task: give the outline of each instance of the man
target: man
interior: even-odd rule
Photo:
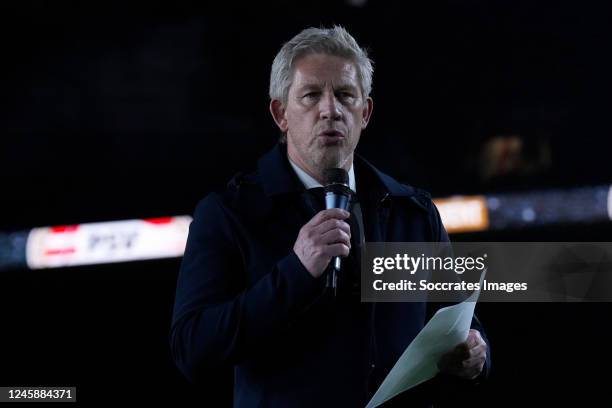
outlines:
[[[324,169],[340,167],[349,172],[351,188],[356,191],[363,219],[360,235],[366,241],[442,241],[449,240],[435,208],[427,194],[393,180],[353,153],[373,111],[371,93],[372,63],[350,34],[340,26],[329,29],[306,29],[283,46],[273,62],[270,87],[270,111],[283,136],[282,142],[259,160],[256,172],[235,176],[224,193],[208,195],[196,208],[179,277],[170,343],[177,365],[192,382],[222,366],[235,366],[234,406],[364,406],[410,342],[426,323],[428,305],[421,303],[361,303],[359,296],[359,266],[355,259],[356,229],[360,229],[349,213],[339,209],[326,209],[309,188],[322,185]],[[439,365],[442,372],[471,382],[486,374],[487,346],[476,320],[466,342],[442,358]],[[345,257],[343,272],[339,277],[339,292],[336,297],[325,285],[325,274],[332,257]]]

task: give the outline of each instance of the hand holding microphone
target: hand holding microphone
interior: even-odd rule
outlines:
[[[325,180],[325,195],[326,209],[338,208],[347,211],[351,211],[351,199],[353,193],[349,186],[349,177],[347,171],[341,168],[332,168],[326,170],[324,174]],[[333,259],[333,267],[328,278],[327,286],[333,288],[335,295],[337,287],[337,277],[338,273],[341,269],[341,257],[336,255]]]
[[[349,225],[345,220],[349,218],[351,198],[353,193],[348,184],[348,173],[343,169],[327,169],[324,174],[325,178],[325,198],[326,210],[321,211],[306,224],[301,229],[293,249],[300,260],[313,277],[318,278],[323,274],[331,261],[333,262],[327,285],[335,290],[337,286],[337,273],[341,268],[341,257],[349,256],[351,234]]]

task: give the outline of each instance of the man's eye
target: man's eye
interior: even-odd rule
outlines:
[[[319,95],[318,94],[317,92],[310,92],[306,94],[305,93],[304,98],[315,98]]]
[[[354,95],[350,92],[340,92],[339,94],[340,98],[341,98],[345,99],[354,97]]]

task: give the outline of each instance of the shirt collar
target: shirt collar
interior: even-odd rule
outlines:
[[[302,169],[287,156],[290,164],[293,169],[301,182],[302,182],[306,189],[309,189],[317,187],[324,187],[318,181],[307,173]],[[350,168],[348,172],[349,178],[349,186],[354,193],[356,193],[356,184],[354,168],[354,162]]]

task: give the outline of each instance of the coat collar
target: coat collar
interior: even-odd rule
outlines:
[[[286,145],[277,143],[275,147],[259,159],[258,164],[258,171],[260,175],[265,194],[269,197],[286,193],[303,192],[305,188],[291,167],[287,158]],[[370,171],[382,185],[387,194],[393,197],[412,197],[416,194],[414,188],[400,183],[391,177],[380,171],[359,155],[355,154],[356,167],[362,166]]]

